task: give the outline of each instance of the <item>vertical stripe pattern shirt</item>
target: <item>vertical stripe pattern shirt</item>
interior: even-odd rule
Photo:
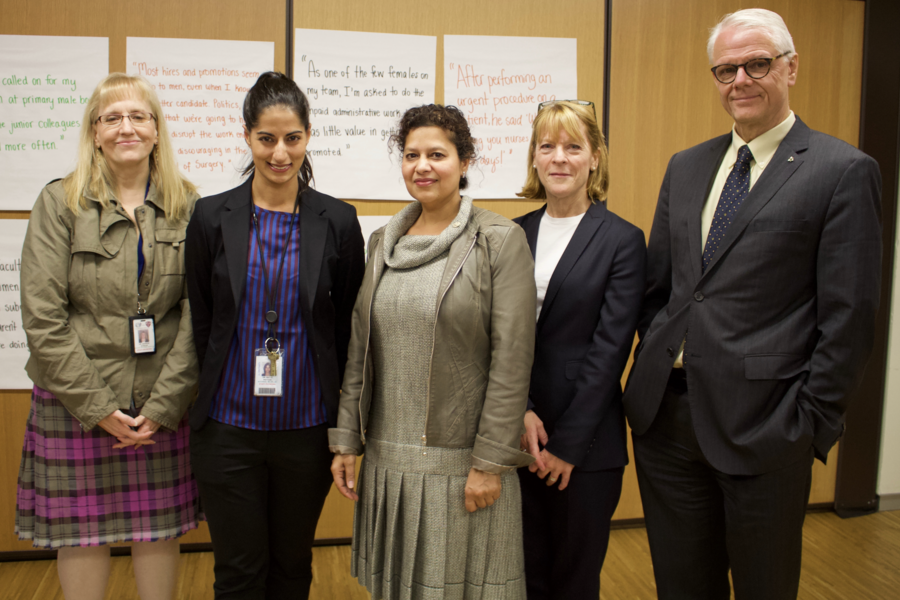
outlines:
[[[282,349],[283,396],[254,396],[255,351],[264,347],[268,331],[265,315],[268,310],[264,278],[256,234],[250,221],[247,276],[238,321],[218,389],[210,407],[209,417],[219,422],[248,429],[273,431],[299,429],[318,425],[328,421],[307,335],[302,319],[300,305],[300,237],[299,214],[295,221],[292,234],[288,240],[291,213],[264,210],[256,207],[263,252],[267,265],[270,289],[275,287],[279,264],[286,244],[288,248],[274,307],[278,314],[275,330]]]

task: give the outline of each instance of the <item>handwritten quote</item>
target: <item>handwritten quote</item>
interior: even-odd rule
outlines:
[[[80,130],[85,108],[96,85],[108,72],[108,38],[32,36],[4,36],[0,37],[0,53],[5,59],[0,75],[0,172],[4,173],[4,194],[0,196],[0,210],[27,210],[31,208],[41,188],[50,181],[64,176],[74,168]]]
[[[274,62],[274,44],[269,42],[144,38],[127,38],[127,72],[144,76],[156,90],[160,99],[178,163],[183,175],[196,184],[204,196],[231,189],[240,182],[240,171],[247,162],[248,149],[244,141],[242,111],[244,97],[262,72],[272,70]]]
[[[0,389],[30,389],[32,385],[24,370],[25,365],[30,355],[26,335],[23,328],[20,291],[21,255],[27,227],[27,220],[0,220],[0,361],[4,366],[2,379],[0,379]]]
[[[434,102],[434,84],[436,41],[435,37],[356,32],[296,29],[295,80],[308,97],[311,107],[311,141],[307,151],[313,162],[317,188],[328,194],[343,198],[409,200],[397,161],[391,161],[386,142],[396,132],[399,120],[406,108]]]
[[[444,36],[445,79],[445,102],[459,107],[465,114],[475,139],[483,178],[470,177],[473,193],[482,198],[513,198],[523,185],[527,168],[527,152],[531,137],[531,129],[539,103],[556,99],[577,97],[576,39],[475,36]]]

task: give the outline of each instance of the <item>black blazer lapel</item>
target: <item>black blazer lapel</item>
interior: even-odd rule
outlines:
[[[328,228],[328,219],[322,216],[325,209],[321,207],[312,194],[307,191],[301,195],[300,222],[300,267],[301,271],[300,284],[301,301],[305,302],[307,309],[311,310],[314,304],[322,263]]]
[[[252,195],[251,188],[253,177],[250,178],[231,192],[231,196],[225,204],[225,210],[222,215],[221,224],[225,255],[235,306],[239,307],[243,290],[246,280],[248,264],[248,249],[250,229]]]
[[[527,242],[529,246],[533,257],[536,255],[536,249],[537,241],[541,220],[546,210],[546,203],[542,208],[527,216],[525,220],[520,223],[526,235]]]
[[[796,122],[778,148],[770,163],[739,208],[727,230],[720,246],[704,273],[708,275],[727,252],[729,248],[741,235],[755,215],[767,204],[790,177],[799,169],[803,162],[801,155],[809,146],[809,129],[798,117]],[[787,160],[793,156],[792,162]]]
[[[703,273],[702,264],[703,249],[701,244],[702,212],[728,147],[732,140],[732,136],[730,133],[714,141],[708,149],[708,157],[698,168],[696,175],[696,183],[707,182],[704,187],[697,186],[689,199],[688,233],[691,265],[694,275],[694,281],[699,281]]]
[[[597,233],[605,221],[606,206],[599,202],[591,205],[577,227],[573,236],[562,255],[550,279],[545,297],[543,301],[540,315],[537,325],[539,331],[564,280],[577,262],[592,239]]]

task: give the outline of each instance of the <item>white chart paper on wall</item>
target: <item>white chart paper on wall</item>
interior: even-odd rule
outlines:
[[[240,170],[248,161],[248,149],[243,137],[243,121],[241,115],[244,98],[261,73],[274,69],[274,42],[149,38],[128,37],[127,42],[127,73],[143,75],[155,88],[160,98],[181,173],[198,186],[201,195],[215,194],[237,186],[241,181]]]
[[[43,186],[52,180],[65,176],[74,168],[81,124],[85,108],[97,83],[109,73],[108,38],[82,37],[0,35],[0,55],[2,59],[0,78],[0,171],[3,175],[3,191],[0,195],[0,210],[30,210]]]
[[[294,78],[310,100],[312,136],[308,150],[313,166],[317,189],[335,197],[357,199],[410,200],[403,182],[398,155],[388,153],[388,137],[395,132],[400,117],[407,108],[434,102],[434,85],[436,66],[436,37],[361,32],[297,29],[295,35]]]
[[[539,103],[548,100],[577,98],[577,40],[565,38],[541,38],[449,35],[444,37],[444,99],[446,104],[456,105],[466,114],[479,154],[478,168],[470,171],[468,193],[477,198],[513,198],[522,188],[527,172],[527,154],[533,120]]]
[[[24,220],[0,220],[0,362],[3,366],[0,382],[0,389],[32,389],[32,383],[26,374],[24,368],[29,356],[26,336],[22,326],[20,288],[21,254],[28,222]]]

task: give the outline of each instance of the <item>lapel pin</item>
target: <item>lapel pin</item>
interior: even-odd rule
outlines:
[[[794,161],[794,157],[792,156],[788,158],[788,162],[792,162]]]

